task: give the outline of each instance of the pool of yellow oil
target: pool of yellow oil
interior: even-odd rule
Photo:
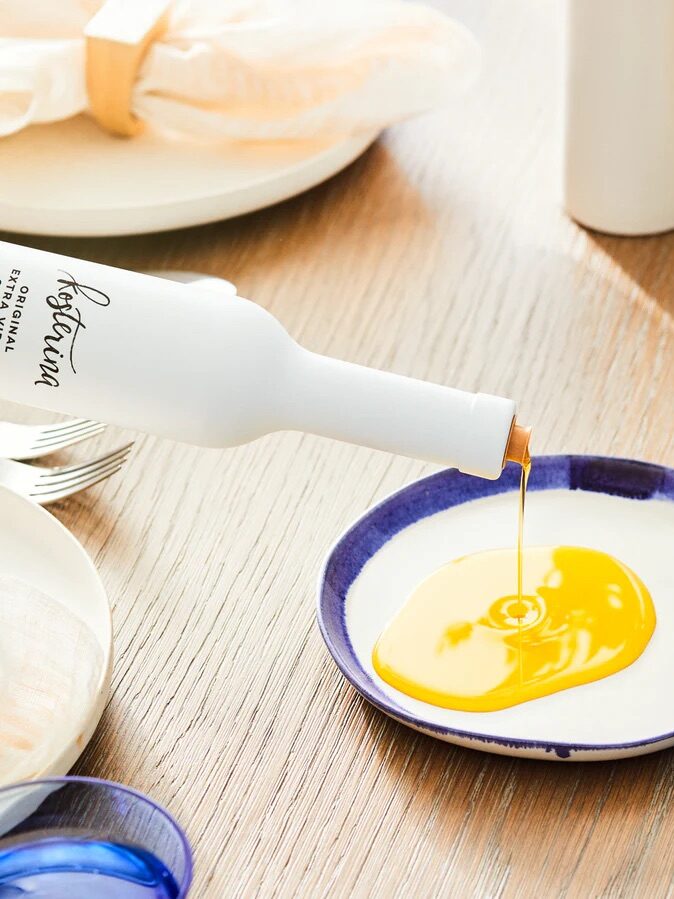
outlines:
[[[523,471],[518,548],[479,552],[448,563],[421,583],[382,633],[373,650],[373,666],[382,679],[405,694],[438,706],[465,711],[494,711],[605,677],[628,666],[642,654],[655,628],[655,611],[649,592],[638,576],[620,561],[603,552],[579,546],[544,546],[522,547],[523,506],[527,472]]]

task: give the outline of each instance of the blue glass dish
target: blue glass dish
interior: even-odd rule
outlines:
[[[143,794],[119,784],[89,778],[68,777],[37,780],[0,789],[0,899],[159,899],[185,899],[192,878],[192,854],[184,832],[168,812]]]

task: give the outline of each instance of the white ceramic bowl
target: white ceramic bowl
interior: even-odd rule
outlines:
[[[386,714],[415,729],[453,743],[497,753],[552,759],[603,760],[652,752],[674,744],[674,707],[670,699],[674,674],[674,470],[637,461],[587,456],[551,456],[534,459],[527,500],[525,543],[589,546],[614,555],[638,573],[649,588],[656,608],[657,629],[643,654],[629,667],[609,677],[496,712],[462,712],[442,708],[411,698],[382,681],[373,668],[371,656],[376,638],[419,582],[449,560],[487,548],[515,545],[519,467],[510,464],[498,481],[486,481],[448,470],[409,485],[373,508],[343,534],[330,553],[320,580],[318,611],[320,629],[338,667],[362,695]]]

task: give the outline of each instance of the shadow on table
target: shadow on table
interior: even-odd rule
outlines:
[[[97,777],[124,783],[124,770],[129,767],[125,761],[135,748],[129,745],[128,728],[123,728],[124,722],[118,720],[120,713],[113,703],[108,702],[94,734],[70,773],[77,776]],[[126,731],[122,737],[122,730]]]
[[[421,196],[412,185],[392,152],[379,140],[347,168],[316,187],[280,203],[236,218],[180,230],[137,236],[102,238],[54,238],[13,234],[2,235],[3,239],[77,257],[137,270],[169,268],[200,271],[237,282],[257,272],[268,279],[271,266],[286,263],[295,256],[305,261],[329,238],[331,252],[338,249],[342,241],[357,240],[360,249],[378,248],[383,230],[399,232],[432,218]]]
[[[674,232],[648,237],[618,237],[587,231],[589,242],[609,257],[624,273],[629,279],[660,306],[663,311],[674,314]]]

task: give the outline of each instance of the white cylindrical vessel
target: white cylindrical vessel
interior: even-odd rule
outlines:
[[[245,443],[273,430],[298,429],[443,464],[489,478],[499,477],[516,413],[513,401],[485,394],[473,394],[323,357],[299,347],[273,317],[253,302],[193,286],[0,242],[0,397],[44,409],[89,417],[191,443],[221,447]]]
[[[566,67],[564,201],[568,213],[581,224],[605,232],[624,235],[650,234],[674,228],[674,2],[667,0],[566,0]]]

